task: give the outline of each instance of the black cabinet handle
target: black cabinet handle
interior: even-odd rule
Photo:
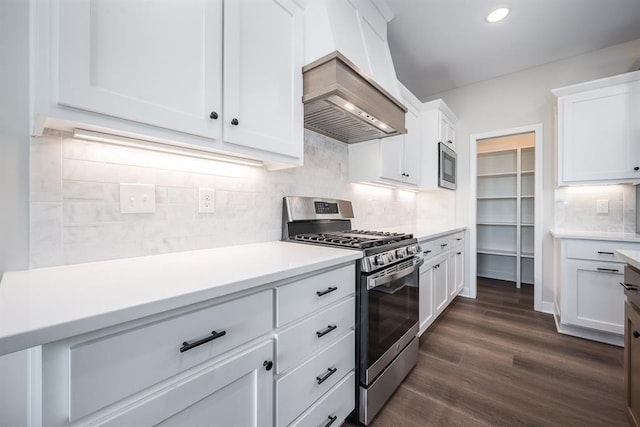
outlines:
[[[461,252],[457,252],[457,255],[461,255],[463,253]]]
[[[426,250],[428,251],[424,251],[423,254],[426,255],[427,255],[433,251],[429,250]]]
[[[640,289],[634,286],[622,282],[618,283],[624,288],[629,291],[637,291]]]
[[[616,254],[614,252],[602,251],[597,251],[598,254],[614,255]]]
[[[325,381],[332,375],[336,372],[337,372],[337,368],[328,368],[327,371],[328,371],[325,375],[316,377],[317,384],[321,384]]]
[[[323,291],[318,291],[316,292],[317,296],[323,296],[337,290],[339,288],[337,287],[330,287]]]
[[[441,244],[442,249],[443,248],[449,245],[446,243],[442,243],[444,244]]]
[[[191,343],[184,341],[181,348],[180,347],[180,352],[184,352],[191,349],[201,345],[209,342],[226,335],[226,331],[215,332],[215,330],[211,332],[211,335]]]
[[[239,122],[237,118],[233,118],[231,121],[231,125],[236,126],[240,123]]]
[[[637,339],[638,338],[640,338],[640,332],[636,331],[633,332],[633,337]]]
[[[337,325],[328,325],[324,330],[316,332],[318,338],[320,338],[334,330],[337,329]]]
[[[463,239],[461,238],[456,238],[457,241],[461,241]]]
[[[273,367],[273,362],[271,361],[264,361],[263,365],[265,368],[265,370],[270,371]]]
[[[640,167],[636,166],[635,168],[634,166],[634,171],[639,171],[640,169]]]
[[[329,420],[324,426],[324,427],[328,427],[332,425],[337,419],[339,417],[335,416],[328,416]]]
[[[213,120],[218,119],[218,113],[214,111],[215,112],[211,112],[209,117]]]
[[[446,141],[450,144],[453,144],[453,141],[452,140],[448,140]]]
[[[597,270],[600,271],[615,272],[619,272],[619,270],[617,269],[602,268],[598,267]]]

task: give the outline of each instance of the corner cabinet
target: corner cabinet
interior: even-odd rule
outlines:
[[[351,262],[235,294],[214,299],[51,343],[42,346],[42,425],[54,427],[74,425],[121,426],[157,425],[168,426],[187,426],[214,425],[269,427],[276,425],[319,425],[333,419],[339,426],[355,407],[355,265]],[[331,292],[321,292],[331,287]]]
[[[198,0],[186,3],[129,1],[114,2],[57,0],[52,2],[36,1],[37,66],[36,71],[36,135],[46,127],[69,129],[77,127],[142,138],[149,137],[165,142],[262,159],[267,162],[300,164],[303,149],[302,96],[303,27],[302,10],[291,0],[248,1]]]
[[[464,287],[464,267],[465,257],[464,242],[465,230],[437,238],[420,240],[419,242],[425,262],[420,269],[419,318],[419,335],[423,333],[448,306]]]
[[[640,70],[635,72],[552,90],[557,97],[557,156],[558,162],[557,185],[589,184],[640,183],[640,125],[638,121],[640,114]]]
[[[417,190],[438,188],[438,143],[442,141],[455,150],[455,117],[443,101],[438,100],[423,104],[405,87],[398,82],[402,95],[401,100],[408,109],[405,118],[407,134],[349,145],[349,178],[351,182],[389,185]]]

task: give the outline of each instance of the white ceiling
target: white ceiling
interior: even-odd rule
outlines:
[[[640,38],[640,0],[386,0],[395,16],[388,26],[388,39],[398,79],[422,100],[441,92],[628,41]],[[492,9],[507,5],[512,11],[503,22],[493,24],[486,23],[484,18]]]

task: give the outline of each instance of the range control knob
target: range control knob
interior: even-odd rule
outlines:
[[[418,253],[419,249],[420,248],[416,245],[414,245],[409,247],[408,246],[407,250],[409,254],[414,255]]]
[[[385,258],[382,253],[381,255],[377,255],[374,260],[376,264],[380,266],[385,264],[386,263]]]
[[[401,259],[406,257],[407,255],[407,249],[405,248],[399,248],[401,249],[397,249],[395,253],[397,259]]]

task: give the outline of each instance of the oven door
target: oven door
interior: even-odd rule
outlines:
[[[366,386],[372,383],[375,379],[393,360],[418,333],[419,302],[419,268],[425,261],[420,257],[415,257],[410,260],[402,262],[378,272],[367,275],[362,274],[359,286],[360,299],[359,310],[360,315],[359,354],[359,381]]]
[[[439,144],[439,174],[438,185],[443,188],[455,190],[457,186],[456,171],[456,153],[450,148],[441,142]]]

